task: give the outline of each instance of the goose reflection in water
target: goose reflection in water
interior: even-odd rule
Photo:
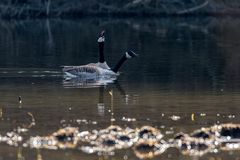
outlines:
[[[63,86],[66,88],[91,88],[98,87],[100,86],[109,84],[114,83],[114,81],[118,78],[115,76],[107,76],[101,77],[103,76],[99,77],[97,76],[95,77],[90,78],[88,77],[81,77],[69,78],[65,78],[63,81]]]
[[[104,94],[109,91],[109,93],[111,93],[113,92],[109,90],[112,90],[114,88],[118,89],[117,90],[123,98],[124,99],[124,103],[127,104],[128,104],[129,99],[127,98],[129,97],[118,81],[116,81],[112,84],[114,85],[107,86],[109,87],[107,88],[104,86],[99,86],[99,97],[97,105],[98,113],[100,116],[104,116],[105,114],[105,107]],[[113,101],[112,99],[112,95],[109,96],[111,96],[111,103],[114,103],[112,101]],[[113,109],[112,107],[111,110]],[[110,104],[112,105],[114,104]]]

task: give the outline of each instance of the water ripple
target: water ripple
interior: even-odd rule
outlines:
[[[62,73],[61,70],[54,69],[42,68],[0,68],[0,77],[3,78],[12,77],[16,78],[23,77],[62,77]]]

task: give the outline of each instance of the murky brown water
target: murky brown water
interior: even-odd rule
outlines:
[[[2,136],[18,128],[30,128],[27,132],[20,133],[24,140],[16,147],[10,146],[4,142],[0,143],[0,159],[41,159],[45,160],[58,159],[138,159],[134,153],[132,147],[115,151],[115,155],[98,156],[97,153],[89,154],[82,152],[79,148],[51,150],[45,149],[31,149],[22,145],[32,136],[48,136],[59,129],[69,126],[76,127],[81,131],[101,130],[113,124],[123,127],[139,128],[145,125],[149,125],[158,128],[164,136],[163,139],[167,141],[178,133],[183,132],[189,134],[202,127],[210,127],[216,124],[231,123],[240,124],[239,108],[240,102],[240,66],[239,47],[240,33],[238,29],[240,25],[240,21],[234,18],[174,19],[164,19],[140,20],[126,19],[108,20],[87,19],[81,20],[22,21],[0,22],[0,49],[1,53],[0,66],[0,135]],[[106,58],[111,67],[125,51],[130,48],[140,54],[139,58],[129,61],[122,69],[118,81],[104,86],[81,85],[73,83],[66,85],[62,76],[60,65],[78,65],[97,61],[97,52],[96,37],[101,29],[106,29]],[[202,156],[195,156],[183,155],[178,148],[169,148],[163,153],[154,159],[236,159],[240,156],[239,151],[223,151],[206,153]],[[18,96],[22,96],[22,104],[18,102]],[[113,97],[108,93],[113,90]],[[116,120],[111,122],[111,118]]]

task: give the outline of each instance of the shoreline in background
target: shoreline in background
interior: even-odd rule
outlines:
[[[198,0],[192,1],[186,0],[182,1],[178,0],[170,2],[166,1],[154,0],[128,0],[123,2],[119,1],[112,2],[107,0],[100,2],[93,0],[91,2],[85,1],[79,1],[73,0],[69,1],[57,0],[54,1],[50,0],[43,0],[39,1],[29,0],[11,0],[10,2],[6,1],[0,2],[0,18],[5,19],[11,19],[48,18],[71,18],[94,17],[115,17],[119,18],[144,17],[168,17],[174,16],[178,17],[185,16],[217,16],[215,17],[224,16],[236,16],[240,15],[240,1],[233,0],[226,2],[223,0]]]

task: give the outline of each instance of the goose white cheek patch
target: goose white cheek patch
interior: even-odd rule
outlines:
[[[130,59],[131,58],[132,58],[126,51],[126,58]]]
[[[98,40],[99,44],[100,43],[105,41],[105,38],[103,37],[99,37]]]

